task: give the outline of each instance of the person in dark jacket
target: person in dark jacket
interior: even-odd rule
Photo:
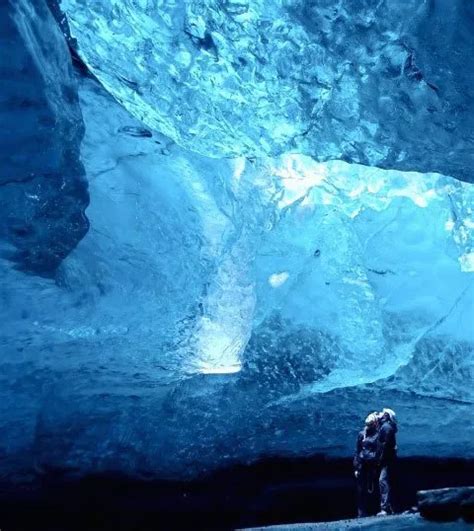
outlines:
[[[377,515],[382,516],[393,513],[393,477],[395,464],[397,456],[396,434],[398,430],[396,420],[396,416],[394,411],[385,407],[379,415],[379,432],[378,436],[379,450],[379,464],[380,468],[379,477],[380,503],[381,510]]]
[[[358,517],[368,516],[371,512],[371,507],[375,506],[374,499],[376,493],[379,465],[379,453],[380,449],[378,429],[378,413],[372,413],[365,419],[365,428],[358,434],[355,453],[353,462],[354,468],[354,473],[357,484]]]

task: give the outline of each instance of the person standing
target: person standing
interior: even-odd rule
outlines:
[[[378,413],[370,413],[366,419],[364,429],[358,434],[355,453],[353,462],[354,468],[354,473],[357,485],[358,518],[368,516],[371,512],[371,506],[375,506],[374,499],[378,476],[379,454],[380,445],[378,439]]]
[[[395,412],[391,409],[385,407],[379,415],[379,430],[378,435],[380,472],[379,473],[380,507],[380,511],[377,516],[384,516],[389,514],[393,514],[393,479],[394,471],[397,455],[397,450],[396,435],[398,430]]]

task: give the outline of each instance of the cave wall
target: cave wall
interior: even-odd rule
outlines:
[[[84,169],[80,157],[80,146],[84,131],[84,127],[69,52],[62,33],[56,24],[45,2],[9,1],[1,3],[1,45],[2,51],[0,69],[2,80],[0,111],[2,126],[0,134],[0,237],[3,241],[1,254],[16,264],[19,269],[51,277],[62,261],[89,230],[85,212],[89,199]]]

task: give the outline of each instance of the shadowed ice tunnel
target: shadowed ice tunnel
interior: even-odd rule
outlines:
[[[336,459],[351,455],[356,432],[367,412],[389,405],[399,413],[401,457],[474,458],[474,176],[473,7],[465,0],[349,3],[336,0],[199,0],[191,1],[6,0],[0,4],[0,116],[2,121],[0,151],[0,475],[9,483],[24,484],[58,470],[67,478],[114,471],[136,478],[181,480],[271,456],[301,458],[317,454]]]

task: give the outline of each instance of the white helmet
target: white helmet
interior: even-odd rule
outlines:
[[[385,414],[389,416],[389,417],[392,422],[396,422],[396,414],[392,409],[388,408],[383,408],[382,411],[381,416],[385,415]]]

